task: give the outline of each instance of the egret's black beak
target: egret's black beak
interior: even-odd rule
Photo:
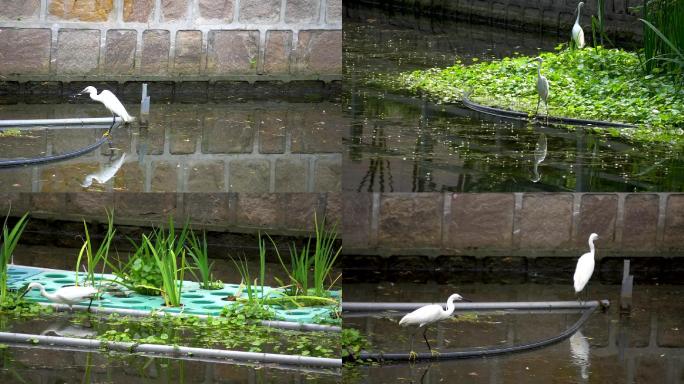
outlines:
[[[473,302],[470,300],[462,297],[461,300],[461,301],[466,302]]]
[[[28,287],[26,288],[25,288],[23,292],[19,297],[19,299],[22,299],[29,291]]]

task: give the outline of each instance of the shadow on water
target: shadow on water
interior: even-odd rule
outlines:
[[[482,114],[453,105],[438,105],[416,98],[374,90],[365,86],[365,80],[377,74],[391,74],[418,69],[449,66],[458,61],[466,64],[521,54],[534,55],[541,51],[552,51],[555,46],[568,40],[566,36],[525,32],[446,19],[433,19],[384,10],[347,7],[345,22],[345,109],[351,125],[343,137],[343,183],[345,191],[403,192],[453,191],[457,192],[560,191],[600,192],[605,191],[680,191],[684,189],[683,177],[684,163],[679,150],[667,144],[642,144],[616,138],[604,131],[556,126],[530,125]],[[547,151],[542,163],[537,148],[542,133],[547,137]]]
[[[466,382],[471,383],[547,383],[551,382],[574,383],[616,383],[649,382],[676,383],[684,381],[684,315],[684,304],[678,299],[684,292],[684,287],[667,285],[644,285],[635,289],[632,313],[622,315],[619,310],[619,286],[592,284],[591,298],[610,298],[611,306],[605,313],[595,312],[581,330],[562,342],[538,350],[483,359],[472,359],[436,362],[347,366],[343,375],[357,378],[352,382],[385,383],[403,382],[410,383]],[[567,328],[579,317],[579,313],[563,312],[533,313],[492,312],[476,314],[462,313],[452,319],[429,326],[428,338],[435,349],[442,351],[521,344],[555,335]],[[476,301],[517,301],[572,300],[574,296],[570,285],[508,284],[467,284],[451,285],[396,283],[375,284],[345,284],[345,301],[360,301],[442,302],[450,293],[457,292]],[[394,352],[408,352],[411,330],[397,325],[403,313],[387,313],[370,316],[345,316],[345,327],[355,328],[368,337],[373,351]],[[428,352],[425,344],[417,335],[414,349],[418,352]]]

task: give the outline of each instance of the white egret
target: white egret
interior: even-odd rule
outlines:
[[[124,152],[119,159],[115,163],[108,167],[98,172],[87,175],[81,187],[87,188],[92,184],[94,180],[101,184],[105,183],[109,180],[116,174],[123,164],[126,155]]]
[[[407,314],[399,321],[399,325],[403,326],[416,325],[419,327],[425,327],[424,329],[423,336],[431,353],[432,349],[426,336],[427,329],[427,325],[449,318],[452,314],[455,308],[454,301],[468,301],[458,294],[452,294],[447,301],[447,310],[443,309],[442,305],[436,304],[427,305],[419,308]],[[411,338],[411,355],[415,357],[415,353],[413,350],[413,340],[414,336],[412,333]]]
[[[576,20],[572,29],[572,39],[576,48],[582,49],[585,45],[584,33],[579,23],[581,9],[584,4],[583,2],[579,2],[577,9],[577,16]]]
[[[96,88],[92,86],[88,86],[77,94],[79,95],[87,93],[89,94],[91,99],[100,102],[112,113],[114,119],[112,126],[114,125],[116,116],[120,116],[124,121],[125,123],[129,123],[135,120],[134,117],[130,116],[123,105],[113,93],[107,90],[103,90],[98,95]]]
[[[548,119],[548,106],[547,102],[549,94],[549,83],[547,79],[541,73],[541,68],[543,60],[540,56],[530,60],[530,64],[533,61],[537,61],[538,65],[537,88],[537,92],[539,97],[537,107],[535,113],[537,115],[540,103],[543,99],[544,102]]]
[[[570,346],[571,354],[574,364],[580,367],[581,373],[581,377],[585,380],[589,378],[589,374],[588,369],[590,365],[590,345],[585,336],[579,330],[571,336],[569,340],[570,342]]]
[[[48,293],[45,289],[43,285],[37,282],[33,282],[28,285],[26,290],[22,295],[22,297],[34,288],[39,288],[42,296],[53,302],[68,305],[71,311],[73,310],[72,306],[85,300],[90,298],[90,304],[88,307],[88,311],[93,300],[98,292],[98,290],[93,287],[75,286],[70,286],[59,288],[53,293]]]
[[[596,233],[592,233],[589,237],[588,241],[590,252],[584,254],[579,258],[574,275],[574,287],[576,294],[579,294],[585,287],[593,273],[595,262],[594,258],[595,250],[594,241],[600,237]]]
[[[530,180],[534,183],[540,182],[541,176],[538,170],[538,166],[544,161],[547,154],[547,139],[545,133],[540,133],[538,141],[536,144],[534,154],[534,162],[533,169],[534,177]]]

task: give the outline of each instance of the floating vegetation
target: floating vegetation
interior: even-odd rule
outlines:
[[[563,49],[560,45],[557,52],[547,52],[540,55],[544,61],[542,72],[550,82],[549,115],[632,123],[638,124],[640,128],[632,129],[610,130],[613,134],[646,141],[684,142],[684,95],[669,75],[644,75],[643,67],[636,53],[599,47],[576,50]],[[370,83],[386,88],[425,95],[437,102],[450,103],[461,102],[464,92],[472,91],[471,98],[480,104],[527,112],[533,115],[538,98],[535,87],[536,66],[529,64],[531,57],[518,56],[489,62],[481,62],[466,66],[459,60],[454,66],[442,69],[435,68],[404,73],[392,78],[380,74]]]
[[[8,296],[8,289],[7,285],[8,279],[8,265],[11,261],[13,253],[24,230],[27,224],[28,213],[25,213],[15,224],[11,230],[9,229],[7,221],[9,214],[8,215],[3,223],[0,248],[0,307],[11,304],[7,302]]]

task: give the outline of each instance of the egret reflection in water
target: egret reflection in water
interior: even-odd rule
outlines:
[[[111,165],[105,168],[98,172],[90,174],[86,176],[82,186],[86,188],[91,186],[94,180],[101,184],[105,183],[113,177],[119,170],[123,164],[127,153],[123,153],[120,158]]]
[[[536,144],[534,152],[534,158],[533,171],[534,175],[531,181],[535,183],[539,182],[541,179],[541,175],[538,170],[538,166],[545,160],[547,153],[547,139],[545,134],[541,133]]]
[[[590,363],[589,359],[590,351],[590,346],[585,336],[579,331],[578,331],[572,335],[569,340],[572,359],[573,363],[579,367],[581,371],[581,376],[583,380],[587,380],[589,377],[589,370]]]

